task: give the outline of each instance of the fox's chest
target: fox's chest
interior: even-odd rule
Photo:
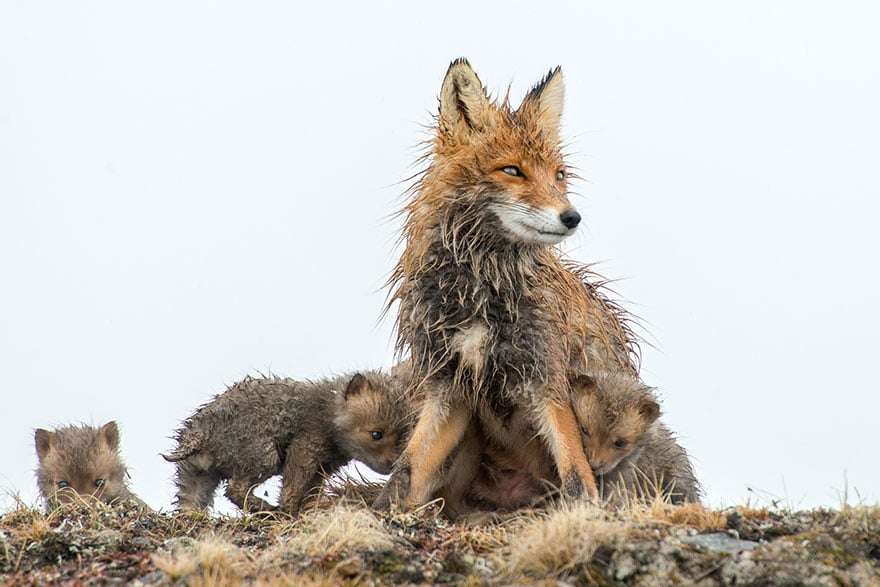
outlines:
[[[417,324],[411,331],[413,356],[419,359],[425,373],[434,373],[494,397],[509,396],[534,385],[536,381],[543,381],[549,369],[549,357],[556,355],[548,351],[559,337],[554,337],[544,311],[530,286],[524,281],[501,288],[492,286],[472,275],[438,272],[421,280],[408,306],[404,304],[403,311],[408,311]]]

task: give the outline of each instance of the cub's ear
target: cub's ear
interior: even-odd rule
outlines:
[[[597,385],[594,378],[588,375],[580,375],[571,381],[571,390],[583,393],[592,393],[597,387]]]
[[[35,429],[35,446],[39,461],[43,459],[47,456],[51,449],[51,443],[54,433],[44,429]]]
[[[443,82],[440,95],[439,114],[439,126],[441,133],[453,136],[468,135],[483,130],[486,125],[486,117],[491,107],[487,94],[475,72],[465,58],[459,58],[450,65]]]
[[[560,139],[560,125],[564,102],[564,82],[561,67],[557,66],[546,75],[544,79],[532,88],[525,97],[517,113],[534,117],[548,139],[554,144],[558,144]]]
[[[356,373],[349,382],[344,391],[344,398],[347,400],[352,397],[356,396],[368,389],[369,384],[365,376],[360,373]]]
[[[111,421],[100,428],[100,435],[111,449],[116,450],[119,445],[119,438],[120,436],[118,427],[116,421]]]
[[[640,403],[639,408],[639,412],[643,417],[647,423],[652,423],[658,419],[660,414],[660,408],[658,403],[653,398],[645,398]]]

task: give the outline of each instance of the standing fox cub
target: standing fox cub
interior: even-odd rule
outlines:
[[[146,506],[127,488],[127,471],[119,453],[120,434],[116,422],[112,421],[99,428],[86,425],[60,427],[52,431],[41,429],[35,430],[35,445],[38,461],[36,473],[38,488],[47,508],[51,508],[58,503],[70,503],[83,498],[93,498],[106,503],[133,501],[142,507]]]
[[[660,413],[659,406],[650,388],[625,375],[604,373],[581,377],[573,383],[572,398],[575,414],[580,424],[584,448],[597,479],[602,499],[614,503],[624,503],[629,499],[649,499],[659,496],[674,503],[699,502],[700,489],[686,451],[675,440],[670,430],[658,420]]]
[[[519,446],[537,434],[559,476],[562,492],[569,497],[598,496],[595,481],[581,444],[580,432],[569,401],[569,381],[593,368],[637,372],[631,352],[634,343],[621,315],[574,271],[565,266],[553,246],[575,232],[581,218],[566,196],[569,171],[561,155],[559,131],[564,89],[561,69],[557,68],[531,90],[515,111],[507,101],[492,102],[474,71],[465,59],[451,63],[441,88],[435,136],[430,144],[429,164],[412,189],[412,198],[402,211],[405,249],[391,276],[389,306],[399,304],[396,324],[398,352],[412,360],[412,376],[407,391],[420,402],[417,422],[406,447],[375,506],[379,509],[422,504],[448,481],[446,472],[459,468],[459,444],[475,430],[484,441],[506,448]],[[466,482],[470,475],[455,473]]]
[[[279,508],[295,515],[309,493],[321,486],[324,476],[332,474],[352,459],[360,460],[379,473],[387,474],[400,453],[400,438],[406,429],[409,412],[405,402],[400,402],[391,377],[377,372],[366,372],[314,382],[302,382],[284,378],[246,378],[198,409],[177,433],[178,446],[171,455],[163,455],[166,460],[177,463],[177,506],[182,509],[207,508],[212,502],[215,489],[222,480],[227,480],[226,496],[240,508],[251,511],[276,509],[253,493],[253,488],[276,474],[283,475]]]

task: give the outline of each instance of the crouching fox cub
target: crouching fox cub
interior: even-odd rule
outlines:
[[[700,489],[686,451],[677,443],[673,434],[659,419],[660,408],[650,388],[623,374],[597,373],[577,378],[572,385],[572,403],[582,432],[584,449],[595,474],[602,498],[612,503],[620,503],[628,499],[650,499],[659,496],[676,503],[699,501]]]
[[[286,378],[246,378],[198,409],[177,433],[178,448],[164,459],[177,464],[177,506],[181,509],[205,508],[212,504],[214,491],[221,481],[227,480],[226,495],[237,507],[250,511],[276,509],[253,493],[253,488],[274,475],[282,474],[280,508],[291,515],[298,512],[308,494],[321,486],[324,477],[335,472],[352,459],[361,461],[379,473],[389,473],[400,452],[401,436],[407,427],[408,405],[401,401],[390,376],[376,372],[365,372],[313,382],[304,382]]]
[[[98,428],[84,424],[59,427],[52,431],[41,429],[35,430],[35,446],[38,458],[38,466],[36,473],[38,488],[47,508],[51,508],[60,503],[70,503],[80,499],[96,499],[108,504],[132,501],[142,508],[147,506],[129,490],[127,484],[127,470],[119,452],[120,432],[114,420]]]

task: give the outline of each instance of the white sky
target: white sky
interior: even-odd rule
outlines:
[[[596,262],[647,326],[659,349],[645,348],[643,377],[662,394],[665,417],[693,456],[711,506],[778,499],[790,507],[838,506],[844,489],[872,503],[880,499],[879,388],[873,377],[878,346],[880,148],[880,8],[873,2],[532,2],[423,4],[246,2],[15,2],[0,3],[0,358],[3,404],[0,420],[0,488],[35,502],[33,428],[117,419],[134,489],[155,508],[171,504],[173,467],[157,455],[172,446],[171,432],[195,407],[248,373],[308,377],[392,364],[391,321],[378,322],[397,224],[386,217],[397,209],[450,59],[465,55],[494,94],[511,89],[515,101],[554,65],[562,65],[568,89],[563,131],[584,181],[574,186],[585,224],[565,248],[578,260]]]

